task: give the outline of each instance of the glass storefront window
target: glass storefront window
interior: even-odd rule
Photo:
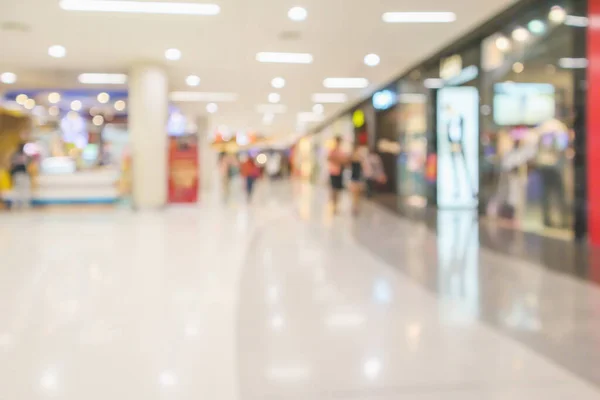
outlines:
[[[573,224],[574,181],[573,177],[574,137],[572,127],[574,116],[574,70],[581,66],[573,56],[573,29],[582,29],[564,24],[570,9],[570,2],[557,3],[552,1],[517,19],[514,24],[484,40],[482,44],[481,117],[481,144],[482,148],[480,206],[481,213],[515,228],[561,237],[570,237]]]

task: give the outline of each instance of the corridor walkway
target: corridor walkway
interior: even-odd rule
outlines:
[[[163,212],[135,213],[125,210],[55,211],[0,215],[0,399],[123,400],[127,399],[310,400],[506,400],[596,400],[600,398],[600,286],[480,247],[477,220],[471,213],[439,213],[437,235],[422,224],[404,220],[380,207],[367,203],[360,217],[350,217],[345,203],[339,216],[331,216],[326,209],[326,192],[311,186],[260,183],[254,204],[234,201],[226,205],[210,198],[198,207],[170,208]]]

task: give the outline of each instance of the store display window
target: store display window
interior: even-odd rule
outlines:
[[[480,213],[511,227],[561,238],[571,238],[573,222],[574,180],[573,164],[575,135],[573,131],[575,71],[585,67],[586,63],[573,57],[575,31],[584,28],[568,21],[581,16],[572,15],[572,2],[543,2],[535,9],[515,20],[513,24],[482,41],[481,120],[482,124],[481,143],[482,148],[481,173]]]

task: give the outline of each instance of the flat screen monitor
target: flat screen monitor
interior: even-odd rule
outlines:
[[[537,125],[555,117],[555,88],[552,84],[538,83],[522,83],[505,82],[494,84],[493,115],[495,125],[504,126],[525,125],[530,126]]]

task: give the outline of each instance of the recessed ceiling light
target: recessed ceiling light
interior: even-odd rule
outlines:
[[[71,102],[70,106],[71,110],[75,111],[79,111],[82,109],[82,105],[81,101],[77,100],[75,100]]]
[[[103,104],[104,104],[108,103],[110,99],[110,95],[108,93],[104,92],[103,92],[97,95],[97,101]]]
[[[186,79],[186,84],[189,86],[197,86],[200,84],[201,80],[197,75],[189,75]]]
[[[318,122],[323,121],[324,117],[324,116],[320,114],[316,114],[312,112],[301,112],[297,114],[297,121],[300,122],[306,123],[307,122]]]
[[[4,83],[5,84],[13,84],[15,83],[17,79],[17,75],[15,73],[9,72],[5,72],[0,75],[0,82]]]
[[[165,51],[165,58],[168,60],[175,61],[180,59],[182,55],[181,51],[175,48],[172,48]]]
[[[48,53],[51,57],[58,58],[62,58],[66,56],[66,48],[60,45],[54,45],[50,47],[49,46]]]
[[[452,12],[385,12],[382,17],[383,21],[389,23],[448,23],[456,21],[456,14]]]
[[[125,110],[126,106],[126,105],[125,101],[121,100],[117,100],[114,104],[114,106],[115,110],[120,111],[121,111]]]
[[[368,87],[369,83],[367,79],[363,78],[326,78],[323,82],[324,87],[329,88],[345,88],[349,89],[364,88]]]
[[[312,109],[314,114],[322,114],[324,111],[324,106],[321,104],[315,104]]]
[[[28,96],[24,94],[19,94],[18,96],[17,94],[15,101],[16,99],[17,104],[22,105],[24,105],[27,100],[28,100]]]
[[[53,92],[48,95],[48,102],[52,104],[55,104],[61,101],[61,97],[60,93],[57,92]]]
[[[511,48],[511,43],[509,39],[505,36],[501,35],[496,39],[495,44],[498,49],[502,51],[507,51]]]
[[[60,112],[60,110],[58,106],[51,106],[50,108],[49,106],[48,112],[50,116],[58,116]]]
[[[524,66],[522,63],[518,62],[517,62],[513,64],[512,69],[516,74],[523,72],[524,68]]]
[[[377,66],[380,62],[380,57],[376,54],[371,53],[371,54],[366,55],[364,58],[364,62],[367,66],[371,66],[372,67]]]
[[[211,113],[212,114],[217,112],[218,110],[218,105],[215,103],[208,103],[206,107],[207,112]]]
[[[312,95],[312,101],[315,103],[344,103],[348,100],[346,94],[340,93],[316,93]]]
[[[35,107],[36,103],[34,99],[30,98],[28,98],[25,102],[24,107],[29,110],[31,110]]]
[[[97,115],[93,117],[92,122],[95,126],[100,126],[104,123],[104,119],[102,115]]]
[[[559,24],[564,22],[567,16],[565,9],[559,6],[553,6],[550,11],[549,14],[549,19],[553,22]]]
[[[285,79],[281,77],[276,77],[271,81],[271,85],[275,88],[280,89],[284,87],[286,83]]]
[[[291,20],[296,21],[303,21],[307,18],[307,14],[308,14],[306,9],[302,7],[292,7],[288,12],[288,16]]]
[[[200,92],[177,91],[169,93],[170,100],[176,102],[235,102],[238,98],[238,94],[234,93],[218,92]]]
[[[78,81],[83,84],[125,84],[127,81],[127,74],[111,73],[83,73],[78,76]]]
[[[540,35],[546,32],[546,25],[543,21],[536,19],[534,19],[529,22],[527,26],[530,32],[536,35]]]
[[[287,63],[308,64],[312,63],[313,59],[313,55],[306,53],[289,53],[267,52],[259,52],[256,56],[256,60],[260,62],[267,63]]]
[[[60,0],[60,7],[65,10],[70,11],[110,12],[123,13],[171,14],[190,15],[217,15],[220,11],[220,6],[213,4],[181,3],[137,1],[116,1],[94,0]]]
[[[522,27],[518,27],[513,30],[513,31],[511,35],[514,40],[519,42],[523,42],[529,39],[530,35],[529,31],[526,29]]]
[[[271,103],[279,103],[281,96],[277,93],[270,93],[268,96],[268,101]]]

